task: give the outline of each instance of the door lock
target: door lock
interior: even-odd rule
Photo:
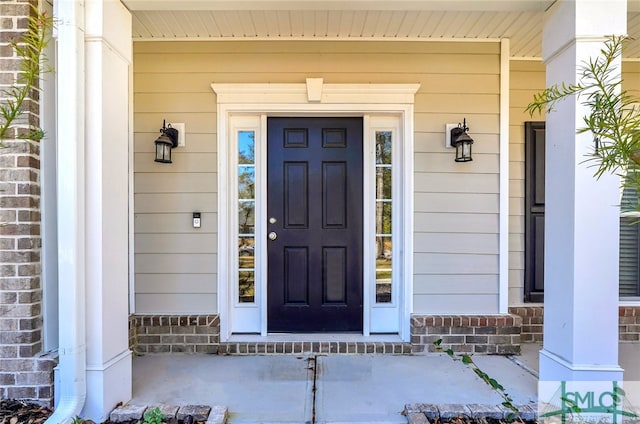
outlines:
[[[277,221],[278,220],[274,217],[270,217],[269,219],[269,223],[271,224],[275,224]]]
[[[268,238],[273,241],[277,239],[277,235],[276,232],[271,232],[268,234]]]

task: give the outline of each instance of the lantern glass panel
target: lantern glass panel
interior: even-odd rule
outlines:
[[[156,142],[156,156],[155,161],[165,163],[172,163],[171,156],[171,145],[166,143],[160,142]]]
[[[465,142],[462,147],[463,151],[463,157],[468,160],[471,160],[472,156],[471,155],[472,145],[469,141],[469,143]]]

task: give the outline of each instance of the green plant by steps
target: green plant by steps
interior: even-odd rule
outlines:
[[[33,126],[27,127],[25,132],[18,131],[17,127],[19,118],[27,112],[24,107],[25,101],[29,99],[33,92],[38,89],[38,80],[41,74],[52,71],[46,65],[47,61],[44,52],[49,42],[53,24],[52,18],[45,13],[38,10],[33,5],[33,12],[28,19],[28,28],[19,38],[11,42],[10,46],[14,49],[20,64],[20,68],[16,80],[9,88],[2,90],[1,94],[2,100],[0,104],[0,141],[9,137],[13,139],[14,135],[9,131],[15,129],[17,138],[38,141],[44,137],[44,133],[41,128]]]
[[[503,399],[502,406],[503,406],[511,411],[506,418],[511,421],[519,417],[520,411],[515,405],[513,400],[504,387],[496,380],[480,369],[477,364],[473,360],[472,355],[468,354],[456,354],[451,348],[445,349],[442,346],[442,339],[439,339],[432,343],[435,347],[436,351],[443,352],[455,361],[460,361],[469,368],[485,383],[492,389]]]
[[[144,420],[142,421],[138,421],[138,424],[162,424],[164,419],[164,415],[161,413],[160,409],[157,407],[147,413],[144,414]]]
[[[535,95],[533,100],[525,109],[532,116],[543,111],[551,112],[558,102],[575,96],[580,103],[588,108],[589,113],[583,117],[584,127],[578,130],[578,134],[589,132],[593,133],[595,148],[586,160],[592,161],[596,169],[594,177],[598,178],[607,172],[623,176],[624,185],[636,189],[636,193],[640,193],[640,129],[640,98],[631,95],[622,88],[622,81],[619,77],[618,66],[625,40],[624,36],[613,36],[606,41],[598,57],[592,58],[581,66],[579,80],[576,84],[557,84]],[[637,195],[634,209],[640,211]]]

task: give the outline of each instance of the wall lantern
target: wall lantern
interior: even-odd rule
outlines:
[[[178,146],[179,131],[170,125],[166,126],[166,121],[163,121],[163,126],[160,130],[160,136],[155,141],[155,162],[166,163],[172,163],[171,154],[172,149]]]
[[[469,129],[466,125],[466,117],[461,125],[459,122],[459,124],[450,129],[450,145],[456,148],[456,153],[455,162],[465,162],[472,161],[472,145],[475,141],[466,133]]]

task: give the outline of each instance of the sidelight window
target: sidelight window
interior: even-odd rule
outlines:
[[[375,295],[376,303],[392,303],[392,253],[393,249],[392,240],[392,207],[393,203],[392,190],[392,131],[376,131],[375,160],[375,191],[376,197],[375,201],[376,253],[375,261],[376,267],[376,291]]]
[[[255,182],[255,131],[238,131],[238,138],[237,176],[238,204],[238,303],[255,303],[255,277],[256,273],[255,258]]]

